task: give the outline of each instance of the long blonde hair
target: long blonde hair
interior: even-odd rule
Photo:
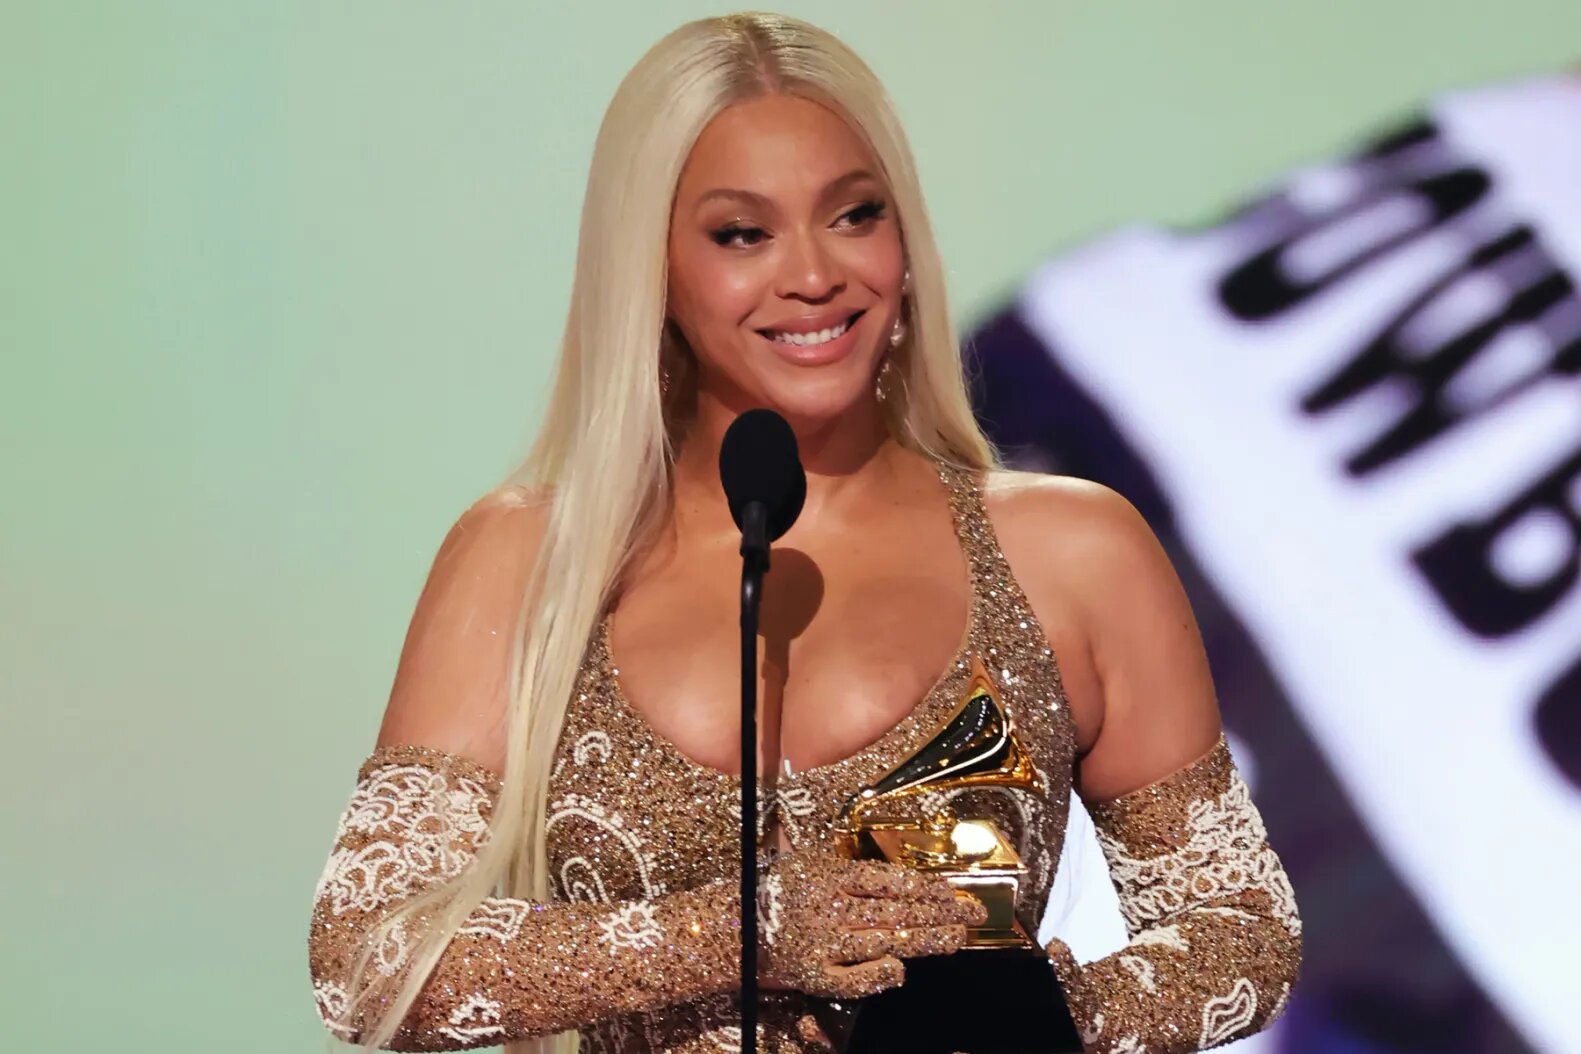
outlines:
[[[596,139],[581,220],[576,271],[554,388],[545,421],[530,454],[505,482],[547,496],[547,530],[518,616],[512,656],[505,773],[487,844],[464,874],[404,904],[383,922],[371,948],[399,921],[421,911],[432,915],[406,981],[364,1043],[375,1048],[388,1040],[417,997],[418,989],[467,915],[488,895],[547,901],[550,895],[545,832],[548,788],[554,753],[588,639],[632,555],[657,530],[669,508],[670,474],[679,423],[695,378],[689,353],[666,320],[667,242],[674,191],[693,144],[713,116],[737,101],[775,92],[804,96],[840,112],[870,147],[887,183],[904,242],[912,286],[904,307],[907,336],[894,355],[884,407],[890,431],[901,444],[946,463],[983,470],[998,463],[972,414],[937,251],[910,149],[892,105],[874,74],[854,52],[832,35],[803,21],[767,13],[744,13],[686,23],[655,44],[623,79],[609,106]],[[576,1054],[577,1034],[567,1033],[509,1044],[511,1054]],[[661,397],[661,358],[672,365],[671,393]]]

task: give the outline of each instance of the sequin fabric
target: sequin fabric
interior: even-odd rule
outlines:
[[[968,684],[973,655],[987,666],[1045,785],[1042,791],[976,789],[925,798],[918,807],[931,812],[948,800],[959,817],[994,819],[1029,867],[1016,910],[1028,932],[1037,932],[1059,857],[1068,811],[1074,736],[1055,655],[1005,560],[984,508],[978,475],[940,464],[956,531],[971,578],[970,615],[963,641],[934,686],[908,715],[868,747],[834,763],[779,776],[777,786],[760,788],[759,833],[777,818],[793,848],[834,853],[832,822],[849,796],[922,746],[943,722]],[[562,733],[550,786],[547,848],[553,894],[561,900],[607,903],[653,897],[733,875],[738,857],[740,778],[694,762],[653,730],[623,695],[610,651],[607,615],[593,633]],[[612,1015],[580,1029],[584,1054],[731,1050],[739,1047],[739,997],[728,995],[696,999],[641,1013]],[[833,1037],[850,1026],[851,1002],[794,992],[774,992],[760,1002],[760,1050],[816,1051],[798,1023],[811,1016]]]
[[[738,854],[739,778],[692,761],[652,730],[624,696],[610,653],[607,613],[590,636],[552,765],[546,819],[549,901],[486,897],[444,950],[389,1049],[455,1051],[574,1029],[586,1054],[696,1054],[740,1049]],[[1089,1051],[1113,1054],[1204,1049],[1257,1030],[1282,1012],[1299,963],[1300,925],[1288,882],[1222,741],[1208,756],[1151,786],[1091,810],[1132,939],[1119,954],[1079,967],[1059,941],[1050,947]],[[992,820],[1008,835],[1028,869],[1015,909],[1025,930],[1035,932],[1046,905],[1066,826],[1075,739],[1056,658],[994,538],[976,473],[939,466],[971,582],[968,626],[961,644],[935,684],[907,716],[866,748],[834,763],[784,775],[760,788],[759,836],[777,819],[794,850],[780,859],[834,856],[833,821],[847,799],[927,742],[966,689],[974,657],[986,666],[1040,775],[1043,790],[975,789],[923,797],[918,818],[948,802],[959,817]],[[351,1008],[347,981],[363,948],[373,942],[371,970],[395,992],[428,919],[419,914],[375,943],[369,937],[397,903],[462,872],[488,840],[498,777],[468,760],[421,746],[380,747],[364,762],[315,893],[308,953],[320,1015],[335,1035],[354,1043],[383,1005]],[[854,1004],[814,978],[801,990],[763,989],[758,1000],[758,1048],[768,1054],[828,1050],[828,1037],[848,1034]],[[776,864],[769,865],[758,909],[765,939],[796,944],[790,901],[775,901]]]
[[[760,969],[770,986],[841,999],[860,999],[904,982],[903,959],[951,953],[961,948],[969,927],[983,924],[989,915],[980,900],[957,892],[939,878],[887,861],[851,860],[803,850],[776,854],[758,885]],[[841,963],[861,964],[848,969],[831,969]]]
[[[1172,775],[1114,801],[1089,806],[1131,940],[1124,949],[1080,967],[1060,941],[1048,947],[1088,1054],[1164,1054],[1205,1050],[1262,1030],[1283,1012],[1300,968],[1301,926],[1293,891],[1223,737],[1206,755]]]
[[[687,999],[720,995],[735,983],[740,944],[738,883],[715,880],[662,896],[595,902],[537,903],[505,897],[487,897],[465,919],[385,1050],[461,1050],[570,1029],[615,1011],[641,1012]],[[464,758],[421,746],[380,747],[364,762],[316,890],[307,950],[319,1013],[327,1028],[344,1042],[357,1043],[384,1009],[380,998],[353,1010],[348,983],[357,957],[390,908],[420,891],[461,873],[489,838],[488,822],[499,792],[498,777]],[[394,994],[408,971],[411,952],[429,919],[418,914],[398,924],[373,948],[371,967],[384,982],[382,999]]]

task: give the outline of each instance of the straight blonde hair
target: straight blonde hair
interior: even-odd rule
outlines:
[[[667,246],[674,192],[694,142],[716,114],[737,102],[775,92],[805,97],[839,112],[866,141],[883,172],[903,237],[912,286],[904,305],[907,336],[893,354],[892,378],[884,403],[887,426],[900,444],[950,465],[981,470],[999,463],[972,415],[939,258],[910,149],[887,93],[867,65],[836,37],[803,21],[768,13],[744,13],[686,23],[655,44],[624,78],[607,109],[595,143],[582,213],[574,284],[550,406],[531,453],[501,486],[528,488],[547,504],[545,535],[516,620],[511,663],[506,766],[488,840],[465,873],[404,903],[378,926],[355,971],[362,978],[372,953],[393,927],[419,913],[431,915],[406,979],[363,1044],[376,1049],[390,1040],[455,931],[485,897],[502,895],[541,901],[550,897],[545,831],[549,779],[556,747],[587,642],[632,555],[658,530],[669,508],[671,464],[695,377],[689,353],[666,320]],[[569,1032],[508,1043],[509,1054],[576,1054],[579,1035]],[[670,394],[661,396],[661,358],[671,370]]]

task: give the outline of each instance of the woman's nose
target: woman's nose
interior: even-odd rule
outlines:
[[[781,297],[802,299],[809,301],[824,301],[843,289],[844,281],[838,262],[822,245],[816,235],[804,235],[788,239],[786,258],[781,270],[778,293]]]

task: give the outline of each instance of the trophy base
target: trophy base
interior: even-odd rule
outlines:
[[[905,983],[859,1001],[842,1054],[1080,1054],[1083,1048],[1049,957],[1034,946],[1009,948],[969,947],[952,954],[905,960]]]
[[[974,948],[1037,948],[1036,944],[1023,931],[1014,914],[1020,880],[1025,871],[1010,844],[996,828],[983,827],[983,833],[994,840],[994,851],[981,858],[969,861],[946,859],[920,863],[908,858],[908,849],[917,832],[912,828],[897,827],[863,831],[857,855],[882,859],[944,878],[957,890],[970,894],[984,905],[988,915],[982,925],[968,929],[968,945]]]

